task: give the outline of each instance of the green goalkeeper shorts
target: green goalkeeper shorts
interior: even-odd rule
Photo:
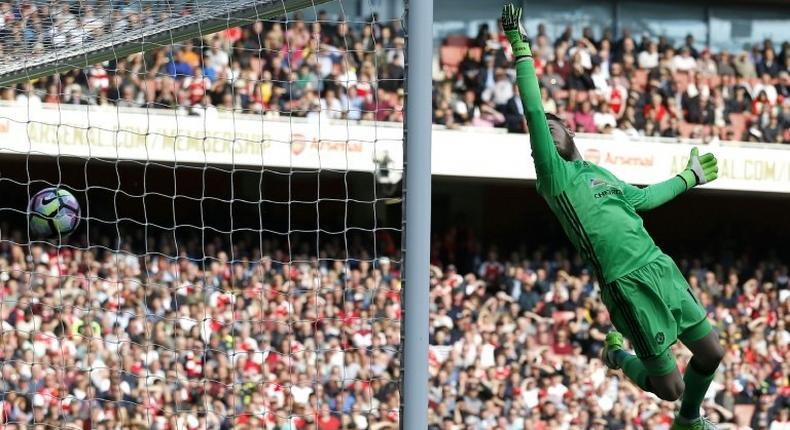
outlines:
[[[643,359],[651,375],[662,375],[671,372],[675,366],[674,359],[666,352],[678,339],[685,343],[701,339],[711,331],[711,327],[706,318],[706,313],[684,277],[672,259],[664,253],[654,261],[618,279],[602,288],[602,299],[608,310],[613,324],[630,342],[639,358]]]

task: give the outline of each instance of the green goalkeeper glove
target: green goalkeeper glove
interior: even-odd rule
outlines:
[[[502,26],[506,36],[512,48],[515,60],[532,56],[531,50],[525,34],[521,26],[522,9],[511,4],[508,4],[503,7],[502,16]]]
[[[687,189],[713,181],[718,177],[718,168],[717,161],[714,155],[710,153],[700,156],[698,150],[695,146],[691,151],[688,163],[686,169],[682,171],[679,175],[686,183]]]

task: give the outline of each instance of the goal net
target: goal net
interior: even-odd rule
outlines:
[[[399,426],[401,347],[401,180],[403,173],[404,32],[401,13],[386,2],[295,0],[240,0],[102,1],[0,2],[0,330],[0,428],[138,429],[393,429]],[[70,193],[79,205],[79,223],[69,236],[55,222],[32,229],[31,211],[51,217]],[[39,193],[54,186],[59,194]]]

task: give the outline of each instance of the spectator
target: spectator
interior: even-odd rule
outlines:
[[[541,87],[541,100],[543,108],[546,113],[557,114],[557,104],[554,99],[550,96],[549,91],[546,87]]]
[[[588,91],[595,88],[594,84],[590,76],[581,63],[581,60],[577,57],[574,61],[573,69],[568,79],[567,85],[570,90],[583,91]]]
[[[294,18],[287,27],[280,22],[255,22],[243,27],[171,46],[62,74],[60,84],[47,77],[34,84],[34,90],[43,93],[43,103],[114,104],[190,111],[192,106],[265,114],[271,117],[283,114],[308,115],[326,104],[326,94],[334,95],[329,104],[341,103],[343,114],[327,113],[335,120],[383,119],[400,120],[403,95],[399,94],[404,76],[404,32],[397,21],[362,25],[362,20],[333,21],[325,11],[321,22],[306,23],[303,18]],[[790,98],[786,76],[790,69],[790,44],[767,40],[733,57],[726,51],[716,54],[707,48],[697,52],[694,37],[687,37],[677,54],[665,36],[656,41],[643,34],[638,47],[628,29],[616,43],[606,30],[600,40],[593,40],[592,29],[584,27],[578,40],[569,25],[558,39],[550,39],[544,25],[539,27],[532,46],[541,85],[547,88],[558,112],[573,124],[578,101],[593,98],[591,113],[623,117],[630,103],[636,103],[627,123],[639,130],[646,128],[652,92],[661,94],[663,108],[652,113],[661,117],[650,132],[667,127],[665,113],[721,126],[730,113],[754,113],[745,118],[747,127],[755,125],[758,132],[770,122],[771,109],[779,112],[780,135],[790,137],[781,112],[783,101]],[[511,85],[513,72],[502,44],[503,34],[481,26],[477,42],[481,50],[469,49],[458,68],[444,67],[447,79],[453,82],[447,104],[433,101],[444,108],[441,123],[498,125],[512,131],[522,130],[520,101]],[[47,46],[65,45],[108,32],[124,31],[171,18],[183,11],[169,12],[154,5],[140,9],[85,5],[77,18],[72,7],[0,5],[7,9],[2,24],[10,32],[26,19],[28,27],[0,41],[0,52],[13,53],[16,49],[10,40],[26,40],[39,32]],[[461,104],[469,88],[476,93],[474,103]],[[16,97],[24,102],[28,90],[19,85]],[[96,17],[113,16],[112,28]],[[765,91],[770,109],[758,98]],[[134,99],[123,98],[129,86]],[[648,70],[647,82],[640,80],[645,73],[637,69]],[[202,100],[209,95],[209,106]],[[604,114],[603,103],[610,105]]]
[[[504,110],[507,103],[515,94],[513,90],[513,84],[504,69],[496,69],[494,80],[494,86],[491,90],[491,96],[484,94],[482,98],[491,98],[493,101],[496,107],[500,112]]]
[[[698,59],[700,57],[699,53],[695,47],[694,44],[695,44],[693,35],[689,33],[686,37],[684,45],[681,47],[681,51],[684,49],[688,49],[688,50],[690,54],[694,59]]]
[[[750,79],[756,77],[757,75],[756,69],[754,65],[750,60],[747,53],[743,51],[734,59],[733,64],[738,76],[746,79]]]
[[[328,118],[335,119],[339,119],[343,118],[345,113],[342,105],[339,99],[335,96],[335,92],[331,89],[325,91],[324,96],[320,101],[321,112],[325,114]]]
[[[710,50],[706,48],[702,52],[701,57],[697,63],[697,74],[702,76],[707,77],[713,76],[718,74],[718,66],[716,62],[713,58]]]
[[[139,105],[136,101],[135,89],[131,85],[127,85],[122,88],[121,92],[122,96],[115,104],[119,107],[138,107]]]
[[[783,138],[782,134],[782,130],[779,121],[778,115],[771,112],[769,121],[766,125],[761,128],[763,142],[770,143],[781,143]]]
[[[546,34],[541,34],[536,37],[535,41],[535,45],[532,49],[533,52],[538,52],[541,58],[548,63],[554,62],[554,50],[549,43]]]
[[[638,64],[641,69],[653,69],[659,66],[659,56],[658,47],[657,43],[653,41],[649,41],[647,45],[647,49],[641,52],[638,56]]]
[[[696,70],[697,66],[696,58],[692,54],[691,49],[685,45],[680,49],[680,53],[674,57],[673,62],[674,70],[681,72],[687,72],[691,71]]]
[[[551,94],[555,94],[559,90],[563,89],[566,85],[565,81],[561,75],[555,71],[555,62],[548,62],[545,67],[544,72],[539,78],[540,83],[542,88],[547,88]]]
[[[609,103],[600,103],[601,112],[596,112],[593,116],[593,121],[596,128],[600,133],[607,126],[613,128],[617,126],[617,122],[615,117],[610,110]]]
[[[780,71],[780,65],[775,56],[774,50],[769,48],[765,50],[763,57],[757,65],[756,70],[757,75],[760,76],[768,75],[772,78],[776,78]]]
[[[592,106],[589,100],[586,100],[580,104],[580,109],[574,114],[574,122],[576,126],[576,131],[587,133],[594,133],[598,131],[594,120],[594,116],[592,112]]]
[[[719,74],[723,76],[733,76],[736,74],[736,70],[732,65],[732,61],[730,53],[726,50],[722,50],[719,56],[719,60],[717,64],[717,69]]]
[[[752,90],[754,94],[758,94],[758,98],[761,93],[765,93],[768,101],[771,105],[775,105],[777,103],[778,95],[777,88],[773,85],[773,80],[769,74],[765,73],[766,74],[762,74],[760,83],[754,86],[753,90]]]

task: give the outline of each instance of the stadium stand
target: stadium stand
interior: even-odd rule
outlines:
[[[307,23],[297,14],[288,24],[273,22],[259,23],[222,32],[191,43],[167,47],[112,63],[66,73],[58,79],[45,79],[4,92],[3,99],[31,103],[68,103],[148,107],[200,112],[200,108],[281,115],[308,116],[320,106],[329,107],[320,111],[336,117],[385,121],[402,121],[403,94],[397,83],[404,75],[403,33],[398,20],[365,26],[362,21]],[[638,43],[632,38],[589,40],[585,38],[573,40],[569,33],[551,42],[545,34],[535,34],[535,53],[542,84],[548,87],[547,108],[570,118],[589,101],[590,112],[603,119],[587,129],[569,121],[574,127],[598,133],[749,141],[790,144],[790,41],[779,44],[769,39],[742,53],[700,51],[644,38]],[[522,108],[513,88],[514,73],[500,33],[484,29],[474,39],[456,35],[446,37],[439,48],[435,78],[437,87],[450,86],[434,95],[434,122],[448,126],[505,127],[514,132],[524,132],[523,123],[518,117]],[[95,17],[113,15],[101,10],[78,11],[29,5],[22,9],[5,6],[0,50],[11,52],[18,46],[48,45],[90,38],[90,34],[74,34],[77,28],[91,28],[99,32],[110,24]],[[156,18],[151,9],[124,8],[115,12],[125,17],[126,26],[140,26]],[[648,107],[656,94],[662,96],[655,113]]]
[[[214,241],[212,259],[145,257],[106,252],[19,246],[0,242],[0,295],[6,304],[1,310],[3,334],[0,420],[4,423],[35,421],[46,426],[81,429],[90,417],[96,428],[247,428],[288,429],[391,428],[397,417],[396,383],[385,383],[397,375],[396,340],[400,303],[399,267],[387,258],[345,267],[324,262],[289,265],[276,262],[286,254],[274,244],[259,260],[246,256],[230,263],[226,243]],[[435,257],[431,280],[430,393],[432,429],[600,429],[661,428],[672,420],[673,404],[659,401],[604,368],[598,357],[609,322],[595,282],[577,256],[563,252],[518,253],[505,258],[494,252],[470,254],[477,262],[467,274]],[[708,415],[730,429],[739,418],[753,429],[777,429],[788,425],[790,357],[790,280],[787,266],[772,260],[750,262],[747,254],[726,265],[719,261],[682,260],[680,264],[729,348],[704,407]],[[436,249],[446,256],[462,251],[449,235]],[[369,346],[391,346],[391,351],[364,352]],[[196,414],[195,405],[209,405],[213,413]],[[688,358],[686,349],[675,347],[679,357]],[[317,308],[307,304],[316,299],[323,304]],[[309,255],[293,255],[294,259],[310,260]],[[206,325],[205,337],[195,326]]]

